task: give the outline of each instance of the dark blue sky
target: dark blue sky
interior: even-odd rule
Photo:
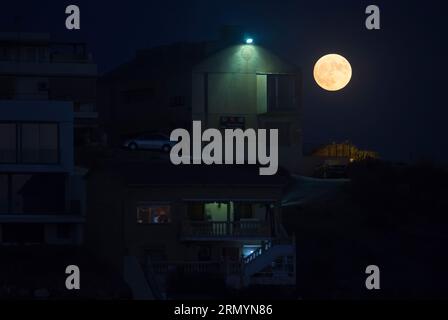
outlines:
[[[213,40],[217,37],[220,26],[227,24],[241,25],[254,36],[256,42],[287,58],[302,68],[304,81],[304,118],[305,142],[317,142],[351,140],[360,147],[376,150],[385,158],[406,160],[424,158],[446,162],[448,158],[446,126],[448,115],[444,86],[448,75],[445,60],[447,51],[445,45],[447,28],[444,24],[443,2],[430,0],[417,3],[406,1],[319,0],[307,1],[258,0],[196,1],[41,1],[4,0],[0,7],[0,31],[15,30],[14,17],[21,16],[21,31],[39,31],[50,32],[59,39],[81,39],[87,42],[101,71],[108,70],[132,58],[136,49],[179,41]],[[333,52],[342,54],[352,63],[353,77],[350,85],[340,92],[325,92],[313,82],[312,73],[314,63],[321,55]],[[378,31],[369,31],[364,28],[365,9],[368,4],[380,5],[382,29]],[[76,3],[81,9],[81,31],[65,31],[65,6]]]

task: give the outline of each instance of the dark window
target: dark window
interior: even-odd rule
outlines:
[[[235,206],[235,220],[246,219],[250,219],[253,217],[252,206],[251,204],[247,203],[236,203]]]
[[[21,160],[25,163],[58,163],[58,124],[27,123],[21,125]]]
[[[63,240],[71,239],[72,235],[72,226],[69,224],[59,224],[61,225],[57,225],[57,238]]]
[[[220,128],[223,129],[234,129],[239,128],[244,130],[245,128],[245,117],[235,116],[221,116],[220,119]]]
[[[205,220],[205,215],[204,204],[199,202],[193,202],[188,205],[188,216],[189,220],[194,221],[201,221]]]
[[[9,60],[10,56],[10,51],[8,47],[2,47],[4,46],[0,47],[0,59],[1,61],[5,61]]]
[[[238,247],[225,247],[223,248],[222,249],[222,256],[223,260],[228,261],[239,261],[240,257],[240,251]]]
[[[291,144],[291,134],[290,130],[291,124],[286,122],[268,122],[270,123],[266,123],[266,129],[278,129],[278,142],[280,146],[290,146]]]
[[[48,83],[46,82],[39,82],[38,85],[38,91],[48,91]]]
[[[10,123],[0,123],[0,163],[14,163],[18,160],[16,158],[17,156],[17,131],[16,124]]]
[[[211,259],[211,248],[207,246],[200,246],[198,252],[198,260],[201,261],[210,261]]]
[[[47,174],[4,174],[0,175],[0,214],[64,214],[66,203],[65,200],[65,184],[66,178],[65,174],[49,173]]]
[[[296,80],[295,76],[289,75],[267,75],[267,81],[268,111],[285,110],[292,110],[296,108]]]

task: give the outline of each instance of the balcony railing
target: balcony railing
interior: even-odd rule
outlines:
[[[182,226],[182,238],[187,239],[193,238],[196,239],[205,238],[207,239],[214,238],[269,238],[271,235],[270,225],[265,221],[251,221],[191,221],[185,222]]]
[[[188,262],[184,261],[180,261],[178,262],[152,262],[152,269],[155,274],[166,274],[172,272],[177,272],[187,274],[239,274],[241,271],[241,266],[240,262],[230,262],[208,261],[192,261]]]

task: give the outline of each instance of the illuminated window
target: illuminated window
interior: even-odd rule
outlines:
[[[138,205],[137,208],[137,224],[166,224],[171,222],[171,209],[169,205]]]

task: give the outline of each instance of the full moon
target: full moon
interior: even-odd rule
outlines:
[[[329,91],[337,91],[345,87],[350,81],[352,75],[352,71],[351,66],[347,59],[340,55],[336,54],[327,54],[319,59],[316,63],[314,67],[314,78],[317,84],[322,88]]]

